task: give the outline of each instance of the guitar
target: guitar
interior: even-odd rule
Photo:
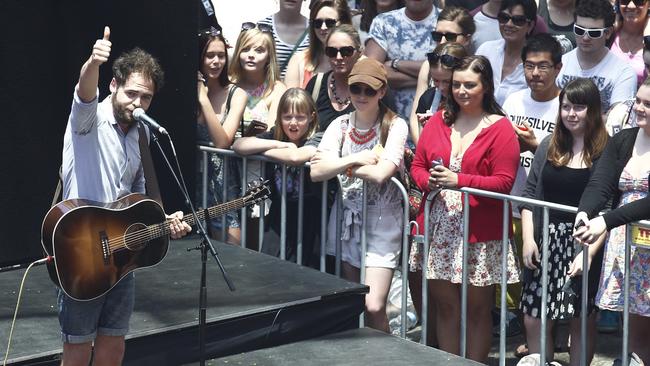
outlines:
[[[41,234],[43,247],[46,254],[55,257],[48,264],[48,270],[51,280],[69,296],[77,300],[92,300],[104,294],[116,285],[121,279],[134,270],[155,265],[162,261],[168,250],[170,229],[163,208],[155,201],[142,194],[129,194],[115,202],[103,203],[82,199],[71,199],[60,202],[49,210],[43,221]],[[250,188],[243,197],[207,209],[209,219],[220,216],[229,211],[239,209],[265,199],[271,194],[267,184],[259,184]],[[192,226],[199,220],[204,220],[206,210],[197,211],[197,218],[193,215],[184,215],[184,221]]]

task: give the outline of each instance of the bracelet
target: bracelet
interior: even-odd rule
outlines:
[[[391,68],[397,71],[399,71],[398,66],[399,59],[393,59],[390,64]]]
[[[348,177],[352,177],[352,168],[351,166],[347,168],[346,171],[346,176]]]

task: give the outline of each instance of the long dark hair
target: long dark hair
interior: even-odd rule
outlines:
[[[199,41],[199,45],[198,49],[199,51],[198,58],[199,72],[204,62],[205,54],[210,43],[216,40],[220,41],[224,44],[224,48],[227,49],[228,45],[223,35],[221,28],[210,27],[199,32],[198,35]],[[218,79],[221,86],[224,87],[231,83],[228,77],[228,55],[226,54],[225,62],[221,72]]]
[[[482,103],[483,112],[490,114],[505,115],[505,113],[496,101],[494,97],[494,88],[493,73],[489,60],[483,56],[479,55],[475,55],[465,57],[454,67],[450,84],[450,88],[452,88],[455,72],[470,70],[478,75],[484,91]],[[449,93],[450,97],[446,99],[445,108],[443,115],[445,124],[451,126],[455,121],[460,111],[460,107],[453,97],[450,89]]]
[[[584,135],[584,144],[582,154],[582,160],[587,167],[591,167],[595,159],[600,156],[605,147],[608,139],[608,135],[602,119],[601,108],[601,102],[599,90],[592,80],[585,78],[578,78],[568,83],[561,91],[559,97],[559,105],[558,114],[554,131],[552,135],[547,154],[547,158],[550,163],[555,166],[564,166],[568,164],[573,156],[573,137],[563,123],[561,118],[562,104],[565,98],[572,103],[586,105],[587,107],[586,123]]]

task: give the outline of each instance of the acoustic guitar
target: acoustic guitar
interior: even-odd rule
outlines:
[[[153,266],[162,261],[168,251],[170,228],[163,209],[157,202],[142,194],[131,194],[113,202],[103,203],[82,199],[71,199],[60,202],[49,210],[42,223],[42,244],[46,254],[55,257],[48,264],[48,270],[51,280],[69,296],[77,300],[92,300],[106,293],[128,274],[136,269]],[[258,183],[249,189],[243,197],[197,212],[197,218],[192,215],[184,215],[184,221],[192,226],[199,220],[204,220],[207,212],[208,219],[218,217],[229,211],[239,209],[267,198],[270,193],[268,185]]]

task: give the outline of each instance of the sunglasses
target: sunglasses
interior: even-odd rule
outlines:
[[[378,91],[368,87],[365,87],[358,83],[356,83],[349,86],[349,90],[351,94],[356,95],[361,95],[362,93],[367,97],[373,97],[377,95]]]
[[[529,23],[531,21],[522,15],[516,15],[512,16],[504,12],[501,12],[497,15],[497,19],[500,24],[504,25],[506,24],[511,20],[514,25],[520,27],[525,25]]]
[[[650,35],[648,35],[643,37],[644,47],[646,49],[650,50]]]
[[[644,5],[647,1],[648,0],[620,0],[620,5],[624,6],[628,6],[630,2],[635,3],[633,4],[637,7],[640,7]]]
[[[214,26],[210,26],[210,28],[205,29],[199,32],[198,36],[214,36],[214,37],[222,35],[222,30],[219,26],[219,28],[215,28]]]
[[[334,58],[340,53],[342,58],[343,57],[349,57],[353,55],[356,50],[353,46],[345,46],[340,48],[330,47],[329,46],[325,48],[325,54],[327,57]]]
[[[322,28],[322,25],[325,24],[326,28],[329,29],[337,25],[338,19],[327,18],[325,19],[315,19],[311,21],[311,24],[313,28],[318,29]]]
[[[608,28],[584,28],[576,24],[574,24],[574,29],[573,31],[575,35],[582,37],[586,33],[590,39],[598,39],[602,37],[603,37],[604,33],[607,29]]]
[[[441,42],[443,35],[448,42],[454,42],[456,41],[458,36],[461,36],[465,34],[460,33],[456,33],[448,32],[444,33],[436,31],[431,32],[432,36],[432,37],[435,42]]]
[[[460,63],[460,58],[447,54],[440,55],[435,52],[430,52],[426,54],[429,64],[433,65],[439,62],[444,66],[448,68],[452,68]]]
[[[266,24],[258,24],[251,22],[243,22],[241,28],[241,32],[242,32],[257,28],[258,29],[262,32],[271,34],[274,32],[273,31],[271,26]]]

